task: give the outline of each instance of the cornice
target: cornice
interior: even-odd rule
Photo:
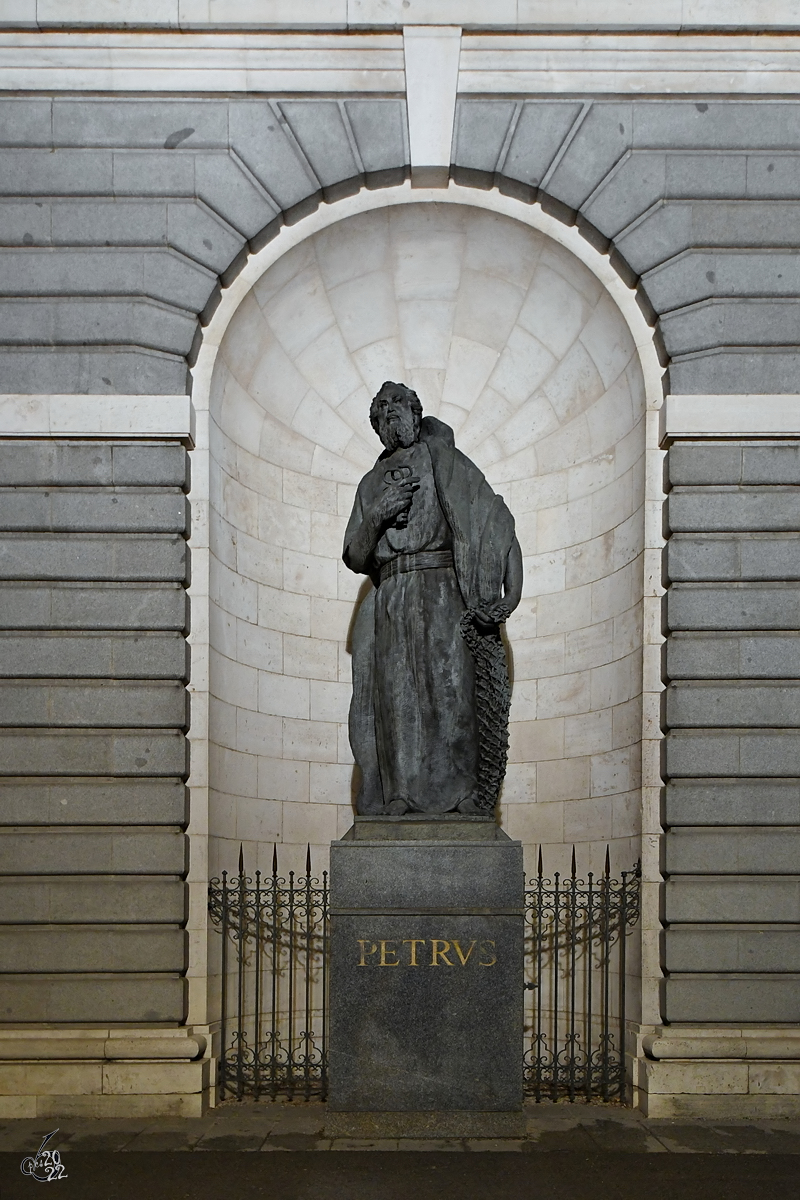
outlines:
[[[401,32],[221,32],[139,31],[70,32],[0,31],[0,91],[169,93],[368,94],[402,94],[406,91],[404,45],[412,29],[436,39],[447,27],[457,34],[459,26],[432,28],[424,23]],[[463,31],[456,89],[463,95],[641,94],[658,95],[796,95],[800,89],[800,35],[575,33],[543,34],[471,33]]]

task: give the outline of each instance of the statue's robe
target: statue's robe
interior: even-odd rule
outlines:
[[[459,627],[466,610],[491,607],[499,601],[514,530],[513,516],[476,466],[454,446],[452,429],[432,417],[423,419],[418,444],[383,454],[359,486],[344,542],[344,559],[365,512],[386,488],[386,471],[406,467],[421,478],[404,528],[396,522],[384,530],[367,568],[375,586],[362,601],[352,631],[353,694],[350,712],[350,742],[362,779],[357,805],[359,813],[380,813],[390,801],[402,798],[413,812],[449,812],[476,793],[479,755],[474,660]],[[401,554],[452,550],[453,566],[408,571],[380,580],[380,569]]]

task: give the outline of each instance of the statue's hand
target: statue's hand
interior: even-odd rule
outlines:
[[[488,633],[498,625],[506,621],[510,615],[510,608],[502,601],[490,606],[485,606],[481,609],[474,610],[473,619],[477,627],[481,633]]]
[[[402,512],[410,508],[414,493],[419,488],[420,476],[412,475],[400,481],[388,484],[384,492],[375,503],[372,509],[373,517],[381,526],[396,518]]]

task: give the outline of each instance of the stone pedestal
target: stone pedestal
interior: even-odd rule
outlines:
[[[337,1129],[359,1128],[356,1114],[384,1114],[398,1133],[431,1124],[431,1114],[440,1114],[440,1123],[479,1126],[484,1112],[495,1130],[511,1131],[521,1119],[523,1028],[523,918],[524,884],[521,844],[511,841],[490,817],[357,817],[353,828],[331,850],[330,1111]]]

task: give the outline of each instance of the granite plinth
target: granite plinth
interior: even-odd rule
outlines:
[[[432,1114],[492,1112],[512,1115],[522,1110],[523,890],[522,846],[505,837],[490,818],[410,819],[359,820],[351,835],[331,846],[331,980],[330,984],[329,1109],[334,1113],[406,1113],[412,1127],[429,1128]],[[411,828],[412,836],[398,837],[398,832]]]

